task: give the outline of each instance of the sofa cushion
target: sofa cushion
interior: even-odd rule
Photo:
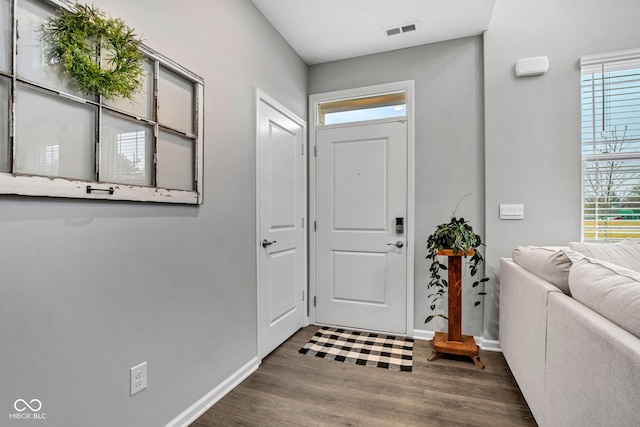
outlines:
[[[629,332],[635,336],[640,338],[640,273],[615,264],[592,258],[586,257],[574,262],[570,270],[568,281],[572,296],[576,300]]]
[[[640,242],[629,240],[613,243],[591,242],[573,242],[569,243],[570,249],[579,252],[588,257],[594,258],[610,262],[636,271],[640,271]]]
[[[553,247],[519,246],[513,251],[512,256],[513,261],[519,265],[557,287],[566,294],[570,296],[570,290],[568,282],[569,271],[572,263],[568,256],[561,247]]]

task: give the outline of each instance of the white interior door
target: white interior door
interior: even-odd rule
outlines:
[[[383,122],[318,129],[316,135],[316,214],[315,319],[316,323],[403,334],[407,333],[407,247],[406,230],[396,230],[396,218],[402,218],[403,224],[407,225],[407,121]]]
[[[305,224],[306,206],[305,192],[306,182],[305,128],[305,124],[272,100],[267,102],[265,95],[258,95],[257,165],[258,193],[258,242],[259,345],[261,358],[267,355],[304,325],[304,292],[306,288],[306,251]]]

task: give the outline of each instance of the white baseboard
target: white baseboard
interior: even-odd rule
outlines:
[[[482,350],[496,352],[501,352],[500,343],[499,341],[495,340],[491,340],[485,339],[481,337],[474,337],[477,344]]]
[[[435,334],[435,332],[434,331],[424,330],[414,329],[413,333],[413,337],[414,339],[427,341],[432,340]]]
[[[493,340],[487,340],[482,337],[474,336],[476,343],[482,350],[498,352],[501,352],[500,344],[499,341]],[[428,341],[433,339],[435,333],[434,331],[414,329],[413,339],[415,339]]]
[[[187,427],[228,393],[234,389],[237,385],[258,369],[260,362],[256,356],[246,364],[230,376],[219,385],[204,396],[171,421],[164,427]]]

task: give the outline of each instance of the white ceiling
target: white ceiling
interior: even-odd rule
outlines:
[[[451,39],[477,35],[488,29],[495,0],[251,0],[256,6],[305,62],[310,65],[342,59],[404,48]],[[417,30],[387,37],[385,29],[417,22]]]

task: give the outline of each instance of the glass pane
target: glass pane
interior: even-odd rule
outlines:
[[[163,188],[194,191],[194,148],[195,144],[193,140],[166,132],[160,131],[158,139],[157,179],[158,187]]]
[[[125,119],[118,116],[105,113],[102,122],[100,152],[100,181],[145,186],[153,186],[153,128],[142,123]]]
[[[16,100],[16,173],[50,176],[86,180],[94,180],[95,148],[94,149],[95,108],[57,96],[38,91],[19,84]]]
[[[194,84],[188,80],[161,66],[158,85],[158,121],[165,126],[171,128],[193,134],[194,89]]]
[[[583,155],[601,155],[619,153],[635,153],[640,151],[640,69],[636,68],[602,74],[590,74],[582,76],[582,131]]]
[[[640,160],[620,160],[584,162],[583,188],[584,206],[584,239],[613,239],[640,238]]]
[[[406,116],[406,92],[397,92],[350,99],[345,99],[327,102],[320,104],[318,110],[318,117],[320,125],[326,125],[355,122],[387,118]]]
[[[8,0],[0,0],[0,71],[11,72],[11,51],[12,37],[11,2]]]
[[[379,119],[406,116],[406,107],[403,103],[403,105],[365,109],[361,109],[348,111],[324,114],[324,125],[347,123]]]
[[[10,80],[4,78],[0,78],[0,171],[5,172],[11,171],[10,170],[9,134],[8,130],[9,106],[9,94]]]
[[[24,0],[18,0],[18,30],[19,36],[17,50],[17,72],[19,77],[35,82],[47,87],[91,99],[95,97],[86,95],[74,87],[62,74],[62,69],[60,65],[52,62],[48,59],[41,40],[41,29],[47,18],[54,16],[52,8],[47,6],[45,2],[40,1],[36,2]]]
[[[128,113],[134,116],[148,119],[149,120],[154,120],[153,95],[154,92],[153,85],[154,63],[148,60],[144,62],[144,67],[146,75],[141,91],[137,94],[136,98],[132,101],[123,98],[119,98],[112,100],[105,100],[104,104]]]

